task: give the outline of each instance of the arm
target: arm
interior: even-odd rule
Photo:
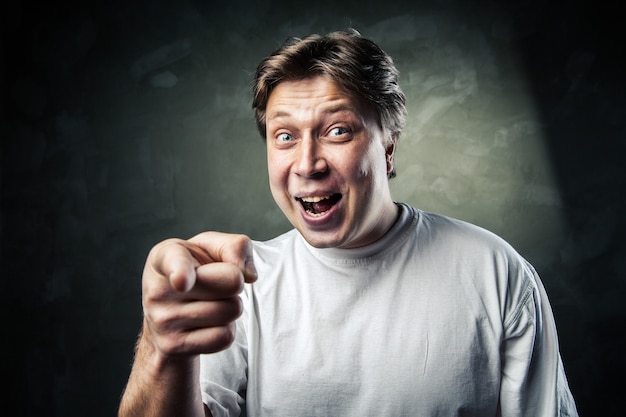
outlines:
[[[205,417],[198,382],[199,360],[197,356],[170,359],[161,354],[147,339],[144,328],[138,342],[135,358],[129,379],[119,409],[119,416],[154,416],[177,415],[193,417]]]
[[[535,285],[527,291],[514,320],[508,324],[502,350],[503,356],[500,403],[502,417],[527,416],[573,417],[578,416],[575,404],[567,382],[560,355],[556,326],[547,295],[539,278],[533,270]]]
[[[256,278],[249,239],[244,236],[208,232],[186,241],[171,239],[156,245],[150,253],[144,269],[142,284],[144,315],[142,331],[137,344],[135,358],[128,382],[120,404],[119,417],[143,416],[152,417],[177,415],[181,416],[198,417],[210,414],[202,402],[198,376],[200,354],[217,352],[228,347],[234,339],[234,322],[241,313],[241,302],[238,296],[242,289],[244,281],[253,282]]]

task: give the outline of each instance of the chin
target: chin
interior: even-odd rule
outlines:
[[[336,237],[330,236],[320,236],[324,233],[312,233],[301,230],[299,230],[301,234],[308,243],[312,246],[321,249],[328,248],[339,247],[343,246],[343,240]]]

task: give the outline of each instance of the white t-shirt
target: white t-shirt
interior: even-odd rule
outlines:
[[[368,246],[351,250],[312,248],[295,229],[267,242],[254,242],[254,257],[259,276],[257,283],[247,285],[242,295],[245,311],[238,321],[236,342],[224,352],[201,356],[201,383],[203,399],[215,417],[244,415],[304,417],[309,416],[446,416],[577,416],[577,412],[563,371],[554,321],[544,289],[534,269],[502,239],[479,227],[400,204],[401,217],[383,238]]]

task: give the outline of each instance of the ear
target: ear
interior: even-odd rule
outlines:
[[[390,178],[395,176],[395,164],[394,160],[395,150],[397,142],[397,135],[391,135],[391,139],[389,143],[386,147],[385,150],[387,169],[387,173]]]

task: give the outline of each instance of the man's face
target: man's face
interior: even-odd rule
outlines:
[[[386,232],[396,219],[397,209],[390,195],[387,176],[392,167],[391,160],[395,143],[385,149],[382,132],[375,113],[371,108],[348,95],[330,78],[319,76],[297,81],[285,81],[276,86],[269,98],[266,108],[268,171],[272,196],[289,220],[311,245],[322,248],[329,247],[352,248],[366,245],[378,239]]]

